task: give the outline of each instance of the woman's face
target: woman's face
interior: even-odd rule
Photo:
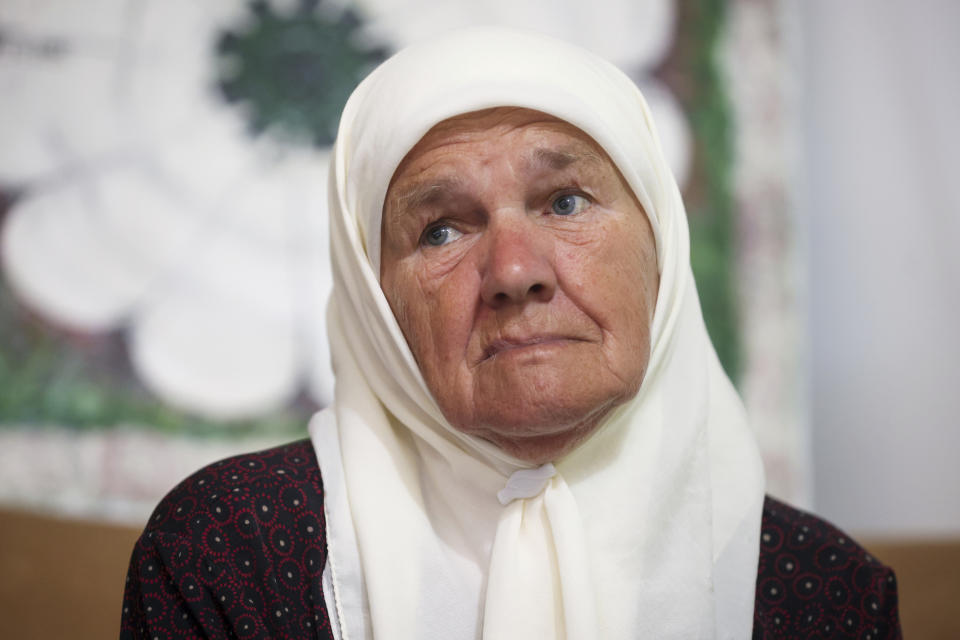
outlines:
[[[655,243],[647,217],[606,153],[578,128],[537,111],[499,108],[459,116],[438,124],[411,150],[396,171],[387,194],[382,223],[381,285],[428,385],[445,417],[458,430],[489,440],[516,457],[539,464],[558,459],[582,441],[614,407],[632,397],[639,390],[649,358],[651,323],[658,287]]]

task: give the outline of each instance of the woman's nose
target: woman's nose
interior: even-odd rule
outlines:
[[[525,220],[511,225],[494,225],[487,229],[487,251],[482,269],[481,298],[489,306],[497,308],[510,304],[520,304],[530,301],[548,302],[555,293],[557,282],[551,254],[551,245],[548,237],[542,236],[548,232]]]

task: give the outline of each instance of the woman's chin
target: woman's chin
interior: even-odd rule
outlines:
[[[586,408],[569,406],[561,403],[539,409],[536,405],[512,405],[512,411],[485,416],[472,424],[459,424],[454,420],[450,420],[454,427],[463,432],[489,441],[509,455],[532,464],[543,464],[557,460],[569,453],[594,432],[617,403],[609,402],[598,406],[594,404]]]

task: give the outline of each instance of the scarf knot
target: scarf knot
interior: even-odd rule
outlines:
[[[524,499],[533,497],[539,494],[556,474],[556,470],[552,463],[548,463],[539,467],[530,469],[520,469],[512,473],[503,489],[496,494],[501,505],[505,506],[516,499]]]

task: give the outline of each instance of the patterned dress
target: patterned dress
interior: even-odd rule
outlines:
[[[121,638],[166,639],[207,638],[272,639],[334,638],[320,582],[326,558],[322,480],[311,443],[305,440],[262,452],[238,456],[212,464],[186,479],[160,502],[134,549],[128,573],[122,611]],[[848,536],[823,520],[767,497],[764,503],[753,635],[754,639],[853,638],[865,640],[901,638],[894,573],[867,553]]]

